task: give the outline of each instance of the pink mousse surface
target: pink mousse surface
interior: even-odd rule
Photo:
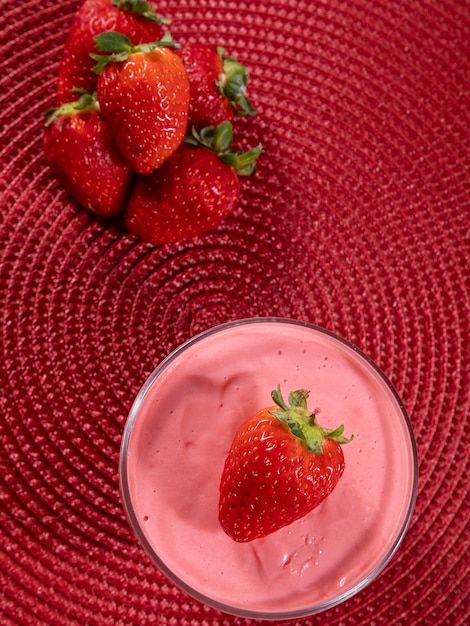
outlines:
[[[404,529],[413,495],[414,457],[409,431],[397,398],[375,368],[351,347],[326,333],[290,323],[272,322],[236,325],[205,337],[179,353],[163,370],[140,400],[128,443],[126,466],[130,502],[146,548],[158,555],[160,566],[194,593],[232,610],[265,613],[304,611],[348,594],[380,568]],[[273,405],[270,394],[279,382],[286,398],[289,391],[301,388],[310,390],[309,407],[316,410],[321,424],[332,429],[344,422],[346,437],[354,433],[354,440],[343,447],[346,466],[343,477],[330,497],[304,518],[267,537],[240,545],[225,535],[218,523],[218,491],[222,468],[234,434],[243,421],[261,407]]]

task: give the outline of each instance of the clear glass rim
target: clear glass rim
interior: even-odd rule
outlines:
[[[418,488],[418,458],[417,447],[409,415],[397,391],[386,375],[370,357],[356,346],[336,333],[311,323],[289,318],[275,317],[255,317],[241,319],[217,325],[197,334],[180,345],[159,363],[147,379],[134,400],[125,425],[120,449],[119,468],[120,489],[125,512],[131,527],[145,551],[152,561],[169,579],[190,596],[218,610],[238,617],[265,620],[285,620],[302,618],[327,610],[345,601],[355,595],[374,580],[388,564],[398,549],[408,529],[415,506]],[[288,324],[308,329],[324,334],[346,346],[363,359],[372,367],[388,388],[398,405],[408,432],[413,461],[413,479],[408,510],[400,530],[394,542],[379,564],[355,586],[331,599],[314,606],[282,612],[257,611],[228,605],[217,601],[194,589],[172,572],[155,551],[143,533],[133,508],[128,480],[127,455],[131,433],[142,402],[158,376],[183,352],[196,343],[210,336],[237,326],[261,324],[266,323]]]

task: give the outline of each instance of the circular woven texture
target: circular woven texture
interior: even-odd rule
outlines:
[[[242,197],[235,211],[216,231],[161,248],[142,243],[127,235],[121,219],[98,219],[67,196],[51,176],[42,155],[42,111],[52,106],[62,47],[77,4],[76,0],[13,3],[0,0],[1,200],[0,227],[1,348],[0,489],[0,624],[5,625],[225,625],[250,623],[208,608],[179,591],[148,561],[126,522],[120,498],[117,469],[122,430],[133,398],[156,364],[182,341],[218,323],[251,316],[285,316],[312,322],[344,336],[370,355],[394,383],[410,414],[418,445],[420,474],[418,500],[410,528],[397,554],[375,581],[347,602],[297,624],[384,626],[464,625],[469,618],[469,440],[467,431],[470,391],[469,345],[470,117],[470,6],[467,0],[263,0],[253,3],[242,0],[161,0],[158,11],[171,16],[174,39],[222,44],[250,68],[250,96],[258,111],[257,118],[238,122],[235,137],[250,147],[261,141],[264,149],[256,176],[242,183]]]

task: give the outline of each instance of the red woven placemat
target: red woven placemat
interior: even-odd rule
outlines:
[[[238,126],[248,144],[262,141],[265,150],[256,177],[244,183],[242,200],[234,214],[215,232],[157,249],[127,236],[119,218],[108,221],[93,216],[64,194],[46,169],[41,150],[42,112],[54,104],[54,88],[63,41],[77,5],[75,0],[14,3],[0,0],[1,201],[0,224],[1,349],[0,482],[0,624],[5,625],[226,625],[250,623],[207,608],[176,589],[149,562],[130,531],[121,507],[117,471],[122,430],[135,394],[160,359],[183,340],[215,324],[243,317],[273,315],[299,318],[333,330],[358,345],[382,367],[406,402],[417,438],[420,472],[418,501],[409,532],[390,565],[370,586],[342,605],[297,624],[387,626],[464,625],[470,617],[468,467],[469,366],[470,94],[470,6],[467,0],[359,0],[161,1],[158,9],[173,18],[172,34],[176,40],[203,40],[224,45],[250,67],[250,92],[259,116]]]

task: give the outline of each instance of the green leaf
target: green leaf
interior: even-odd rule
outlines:
[[[94,37],[94,40],[97,50],[109,53],[117,53],[128,52],[135,47],[134,46],[130,39],[123,34],[117,31],[106,31]]]
[[[237,164],[235,168],[238,175],[244,176],[248,176],[253,174],[256,168],[256,162],[262,151],[262,146],[258,144],[258,146],[244,153],[239,153],[237,156]]]
[[[337,429],[329,431],[330,430],[326,430],[326,436],[331,439],[340,444],[344,444],[348,443],[352,441],[354,437],[352,434],[350,438],[345,438],[342,434],[344,431],[344,425],[340,425]]]
[[[288,423],[290,430],[296,437],[300,439],[305,440],[305,436],[303,432],[299,426],[296,424],[294,424]]]
[[[162,45],[168,45],[174,43],[173,40],[171,33],[167,31],[164,34],[158,43]]]
[[[308,391],[302,389],[289,393],[288,400],[290,405],[294,407],[300,407],[303,409],[307,409],[307,403]]]
[[[342,423],[339,427],[334,430],[326,430],[328,437],[333,438],[335,438],[341,436],[344,431],[344,426]]]
[[[235,103],[232,103],[232,108],[237,116],[245,116],[243,115],[255,116],[256,112],[255,108],[254,108],[246,95],[241,95],[236,101]]]
[[[198,136],[199,140],[203,146],[208,147],[206,148],[212,149],[214,136],[216,130],[214,126],[209,126],[201,129],[199,134],[195,131],[193,136]]]
[[[232,168],[236,171],[237,171],[238,159],[238,155],[234,152],[229,152],[231,151],[224,153],[219,153],[218,155],[220,160],[224,163]]]
[[[221,153],[225,152],[229,150],[231,146],[233,137],[233,130],[232,125],[230,121],[224,121],[216,128],[213,137],[213,143],[212,141],[213,148],[217,153]]]
[[[126,51],[122,53],[109,55],[97,55],[90,52],[90,56],[93,60],[97,61],[96,65],[92,69],[92,71],[97,74],[100,74],[107,65],[112,62],[123,62],[127,60],[129,55]]]
[[[185,138],[185,142],[191,144],[205,147],[215,152],[220,155],[230,149],[232,140],[232,125],[230,121],[224,121],[218,127],[208,126],[203,128],[198,132],[193,126],[191,135]]]
[[[112,0],[112,5],[124,11],[141,15],[153,22],[161,24],[170,24],[171,20],[163,16],[156,13],[153,7],[150,6],[146,0]]]
[[[280,384],[278,384],[277,388],[271,392],[271,395],[272,399],[279,407],[285,411],[288,411],[288,407],[289,408],[286,404],[282,395]]]
[[[189,135],[184,138],[184,143],[185,143],[198,147],[200,147],[201,144],[200,143],[196,138],[191,135]]]

